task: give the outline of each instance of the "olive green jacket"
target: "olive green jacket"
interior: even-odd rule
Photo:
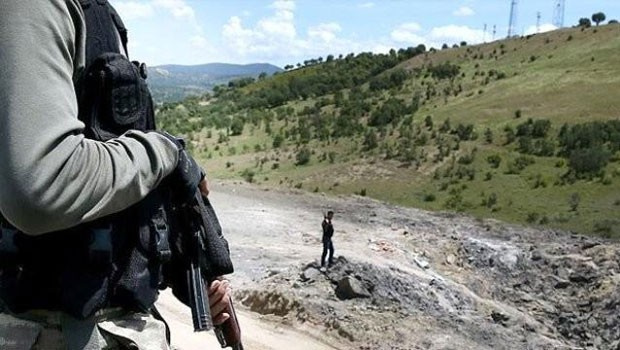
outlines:
[[[25,233],[35,235],[67,228],[123,210],[142,199],[176,167],[178,153],[174,144],[159,134],[132,131],[107,143],[86,139],[83,134],[84,124],[78,120],[78,110],[74,82],[84,68],[85,54],[85,27],[84,16],[78,0],[0,0],[0,212],[10,222]]]

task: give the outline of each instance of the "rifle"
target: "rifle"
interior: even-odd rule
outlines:
[[[222,348],[230,347],[234,350],[243,350],[239,324],[231,299],[228,308],[224,311],[231,316],[224,324],[214,327],[210,314],[208,298],[204,288],[220,276],[234,272],[230,258],[228,245],[222,234],[222,230],[214,210],[207,198],[201,195],[200,191],[196,191],[194,198],[188,203],[171,200],[171,207],[168,211],[169,215],[172,258],[167,271],[167,279],[172,287],[174,296],[191,308],[193,323],[195,331],[207,331],[213,328]]]

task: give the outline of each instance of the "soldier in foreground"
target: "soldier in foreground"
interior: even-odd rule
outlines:
[[[203,195],[209,194],[203,171],[185,150],[181,141],[167,134],[155,132],[153,108],[146,82],[146,67],[127,60],[127,32],[117,14],[105,0],[0,1],[0,188],[0,347],[7,350],[52,349],[170,349],[168,328],[153,306],[159,289],[167,287],[166,267],[171,258],[167,210],[171,193],[182,201],[190,201],[199,187]],[[230,285],[225,280],[215,280],[207,291],[214,325],[221,324],[229,318]]]

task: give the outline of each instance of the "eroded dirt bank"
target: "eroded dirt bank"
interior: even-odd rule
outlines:
[[[360,197],[333,198],[299,192],[268,191],[243,184],[214,183],[211,197],[229,240],[237,272],[232,278],[237,302],[247,329],[245,336],[252,349],[282,348],[283,343],[268,345],[277,341],[298,341],[286,348],[295,349],[620,349],[620,244],[548,230],[537,230],[450,214],[435,214],[414,209],[397,207]],[[336,264],[325,273],[318,269],[322,213],[329,209],[334,210]],[[182,349],[193,349],[192,344],[177,344]],[[164,296],[163,304],[172,304]],[[173,308],[172,315],[182,312]]]

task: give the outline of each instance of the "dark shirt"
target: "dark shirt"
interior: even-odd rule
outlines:
[[[334,231],[333,225],[332,224],[330,219],[325,218],[322,223],[323,235],[323,240],[330,239],[332,238]]]

